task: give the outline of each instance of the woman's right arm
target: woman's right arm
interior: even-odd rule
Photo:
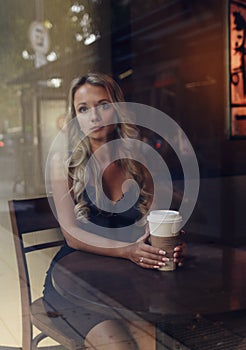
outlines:
[[[76,218],[74,212],[74,203],[69,188],[67,175],[60,155],[56,154],[53,158],[51,164],[51,181],[54,203],[56,208],[58,220],[63,234],[66,241],[69,246],[75,249],[82,250],[104,255],[117,256],[121,256],[124,252],[122,252],[122,248],[128,246],[130,243],[108,239],[86,231],[78,226],[76,222]]]

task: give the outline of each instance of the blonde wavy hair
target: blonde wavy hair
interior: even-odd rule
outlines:
[[[77,219],[87,222],[89,215],[89,210],[87,202],[83,199],[83,195],[86,185],[86,166],[92,154],[88,137],[83,136],[76,119],[71,125],[69,133],[71,153],[67,163],[70,189],[75,203],[75,214]],[[127,113],[123,104],[117,104],[117,102],[124,102],[124,95],[117,82],[108,75],[100,73],[90,73],[86,75],[73,80],[69,92],[69,105],[68,122],[76,117],[76,113],[74,105],[74,97],[77,90],[85,84],[103,87],[108,94],[110,101],[113,105],[117,115],[118,124],[115,133],[115,139],[120,139],[124,142],[128,138],[139,139],[139,132],[134,124],[127,123]],[[127,157],[126,153],[122,149],[117,151],[119,151],[119,156],[116,161],[118,166],[125,171],[126,177],[136,181],[140,189],[138,208],[143,218],[147,212],[151,196],[147,188],[147,181],[148,173],[145,167],[139,163]],[[101,194],[101,188],[99,188],[97,179],[101,176],[100,170],[95,164],[90,170],[90,174],[93,174],[95,181],[94,183],[96,196],[95,201],[97,206],[100,202]],[[129,154],[129,146],[128,151]]]

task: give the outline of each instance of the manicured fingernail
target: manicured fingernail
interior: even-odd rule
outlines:
[[[159,266],[153,266],[154,269],[159,269],[161,267]]]
[[[161,266],[165,266],[166,265],[165,262],[158,262],[158,265]]]
[[[159,254],[164,255],[166,254],[166,252],[162,250],[159,250]]]
[[[171,260],[168,258],[162,258],[162,261],[166,261],[164,262],[169,261]]]

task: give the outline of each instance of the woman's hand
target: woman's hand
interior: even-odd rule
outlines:
[[[184,255],[185,243],[181,243],[181,244],[176,247],[175,246],[174,252],[173,259],[174,257],[174,262],[177,263],[178,266],[182,266],[183,265]]]
[[[184,261],[184,253],[186,246],[187,245],[183,242],[181,242],[176,248],[175,246],[174,252],[173,259],[174,257],[174,262],[177,263],[178,266],[182,266]],[[180,231],[180,235],[182,235],[186,232],[183,230],[182,230]]]
[[[147,232],[135,242],[125,247],[126,253],[126,258],[127,258],[138,265],[144,268],[157,269],[166,264],[164,263],[169,260],[166,256],[165,258],[166,252],[157,248],[152,246],[148,244],[149,233]]]
[[[135,242],[125,247],[126,251],[126,258],[127,258],[138,265],[144,268],[157,269],[165,265],[165,263],[169,261],[169,258],[165,256],[166,252],[161,249],[152,246],[148,244],[149,232],[147,232]],[[179,266],[183,266],[183,253],[186,244],[182,243],[174,248],[174,252],[173,257],[175,263]]]

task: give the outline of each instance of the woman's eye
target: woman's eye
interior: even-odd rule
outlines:
[[[104,103],[100,105],[100,109],[103,110],[108,110],[110,108],[110,104],[108,103]]]
[[[78,111],[80,112],[78,113],[84,113],[88,112],[88,108],[84,106],[83,106],[81,107],[80,107]]]

